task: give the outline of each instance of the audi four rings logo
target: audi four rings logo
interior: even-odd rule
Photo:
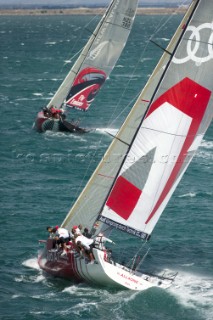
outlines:
[[[212,59],[213,57],[213,23],[204,23],[197,27],[192,26],[188,26],[187,31],[191,31],[191,34],[187,42],[186,50],[187,52],[187,56],[183,58],[178,58],[174,57],[172,61],[177,64],[181,64],[187,62],[191,60],[199,64],[206,62]],[[200,57],[197,55],[200,45],[201,42],[202,44],[200,33],[203,29],[209,29],[212,31],[209,38],[208,42],[206,43],[208,52],[208,55],[204,56],[205,57]]]

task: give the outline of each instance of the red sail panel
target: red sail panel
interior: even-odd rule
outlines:
[[[147,117],[155,110],[160,107],[163,103],[167,102],[169,103],[187,115],[192,118],[192,122],[190,126],[189,131],[175,165],[167,182],[158,200],[148,218],[146,221],[146,225],[150,221],[164,200],[170,190],[178,175],[181,170],[184,161],[187,155],[187,153],[194,140],[205,112],[212,92],[197,83],[187,78],[185,78],[180,82],[170,89],[155,101],[152,105],[147,115]]]
[[[106,203],[106,205],[119,215],[124,219],[127,220],[131,214],[135,207],[142,193],[142,191],[140,190],[135,186],[123,177],[121,175],[117,180],[115,185]]]
[[[77,76],[74,81],[72,86],[66,99],[66,105],[73,108],[79,109],[83,111],[87,110],[106,79],[106,75],[104,71],[94,68],[89,67],[84,69],[77,75]]]

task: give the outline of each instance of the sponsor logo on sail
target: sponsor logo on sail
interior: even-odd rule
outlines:
[[[92,67],[88,67],[84,69],[80,71],[80,72],[75,79],[73,84],[66,98],[66,105],[70,107],[79,109],[85,111],[87,110],[106,79],[106,75],[104,71]]]
[[[198,66],[199,65],[212,59],[213,57],[213,23],[204,23],[197,27],[191,26],[187,28],[186,32],[191,31],[191,34],[187,42],[186,49],[186,53],[187,53],[186,57],[180,58],[174,57],[172,61],[177,64],[180,64],[185,63],[191,60],[195,62]],[[208,40],[204,42],[201,36],[201,32],[206,32],[206,29],[209,29],[211,32]],[[200,49],[201,45],[203,47],[204,45],[207,46],[207,55],[201,57],[198,53]]]

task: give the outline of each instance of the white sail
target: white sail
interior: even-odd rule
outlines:
[[[213,73],[213,53],[212,49],[213,37],[212,17],[213,5],[212,0],[199,0],[193,1],[178,29],[149,80],[116,137],[107,151],[104,157],[62,224],[70,228],[74,224],[81,223],[90,227],[98,217],[101,222],[121,230],[142,238],[148,238],[195,153],[212,118],[212,97],[213,83],[211,77]]]
[[[167,65],[158,86],[156,87],[144,118],[137,130],[126,158],[119,172],[117,179],[102,211],[101,221],[111,225],[118,226],[124,230],[141,237],[148,237],[151,233],[168,202],[199,146],[212,118],[213,110],[213,99],[212,95],[213,85],[212,79],[213,69],[213,27],[212,18],[213,2],[209,0],[194,1],[191,16],[187,24],[183,26],[183,32],[176,48],[171,54],[171,60]]]
[[[127,41],[133,23],[137,8],[138,0],[113,0],[109,6],[105,14],[100,21],[80,55],[65,79],[47,106],[49,108],[52,106],[59,108],[63,105],[74,108],[80,109],[86,111],[89,107],[97,93],[113,69]]]

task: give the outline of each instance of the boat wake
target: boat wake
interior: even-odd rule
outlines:
[[[32,269],[39,270],[40,270],[40,268],[37,261],[37,260],[36,256],[35,258],[33,258],[26,260],[21,264],[24,266]]]
[[[213,320],[213,308],[212,304],[213,292],[213,278],[189,273],[185,272],[179,272],[176,277],[174,282],[167,290],[167,292],[176,298],[178,302],[186,308],[190,308],[194,309],[206,320]],[[119,309],[118,305],[125,304],[135,300],[142,293],[139,291],[113,290],[97,287],[92,287],[84,283],[80,284],[73,284],[66,287],[62,290],[62,294],[66,293],[70,296],[77,297],[79,302],[71,307],[72,312],[77,314],[82,311],[82,307],[85,311],[97,306],[100,301],[102,304],[115,306]],[[29,281],[36,283],[43,281],[46,282],[46,278],[41,273],[36,257],[24,261],[22,265],[35,270],[40,271],[37,276],[30,277]],[[20,278],[15,281],[20,282],[26,281],[22,278]],[[155,291],[157,295],[159,291]]]
[[[104,128],[96,128],[96,130],[95,130],[97,133],[111,135],[115,136],[117,134],[118,130],[119,129]]]
[[[81,135],[69,132],[63,132],[59,131],[55,132],[50,130],[48,130],[44,132],[44,135],[46,139],[55,139],[56,137],[59,138],[67,138],[73,140],[71,141],[75,140],[78,141],[85,142],[88,140],[86,139]]]
[[[193,308],[197,310],[201,313],[205,320],[209,320],[213,319],[213,308],[212,304],[213,294],[213,278],[194,274],[184,273],[180,272],[177,276],[175,280],[174,285],[169,288],[169,292],[173,294],[178,300],[181,304],[188,308]]]

